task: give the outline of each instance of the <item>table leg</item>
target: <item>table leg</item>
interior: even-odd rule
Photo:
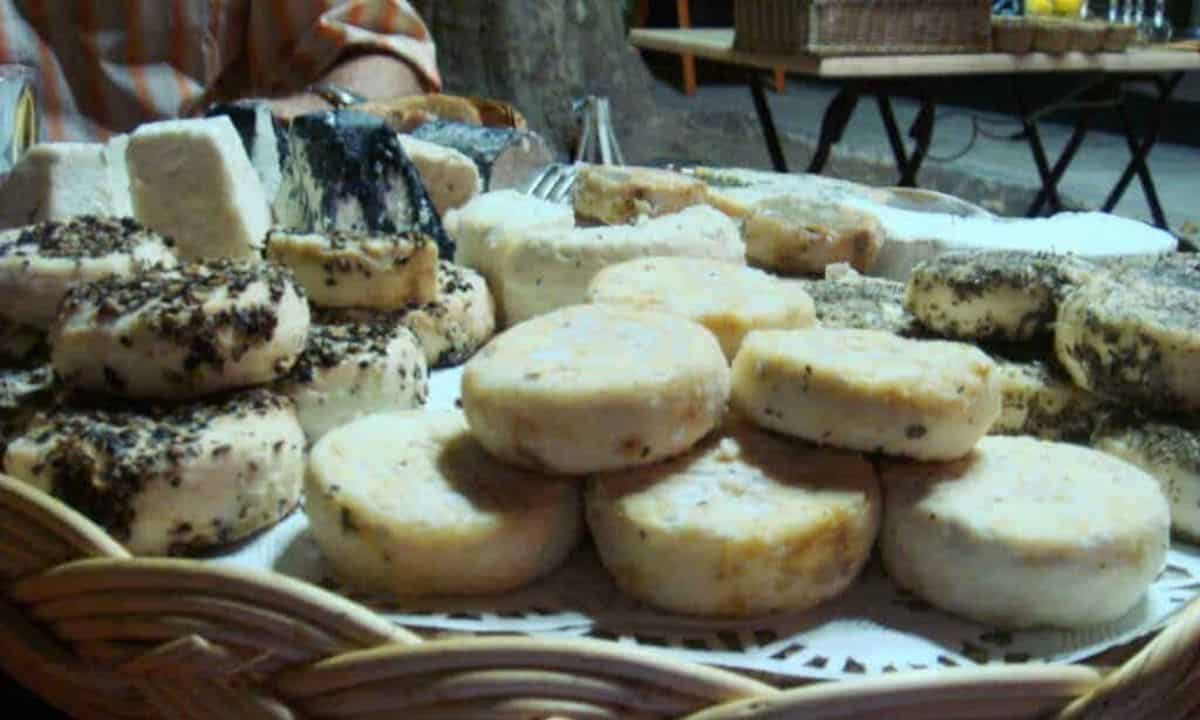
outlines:
[[[751,69],[748,75],[748,80],[752,94],[756,111],[763,133],[772,164],[776,172],[787,173],[788,168],[778,136],[770,108],[767,102],[761,72],[757,70]]]
[[[902,178],[907,177],[909,170],[909,160],[907,150],[900,134],[892,108],[889,96],[879,92],[876,96],[876,102],[895,160],[897,168]]]
[[[927,95],[921,95],[921,107],[910,129],[909,135],[915,140],[915,147],[913,153],[909,156],[906,170],[902,173],[899,185],[906,187],[917,187],[917,175],[931,145],[936,116],[934,101]]]
[[[857,105],[860,95],[858,87],[854,85],[847,85],[840,90],[830,103],[824,114],[819,137],[818,146],[808,168],[809,173],[819,173],[823,171],[828,161],[833,144],[839,142]]]
[[[1158,90],[1158,97],[1144,138],[1139,142],[1135,137],[1133,124],[1129,116],[1128,108],[1123,104],[1117,107],[1132,157],[1109,196],[1102,207],[1107,212],[1111,212],[1124,194],[1134,174],[1138,176],[1156,225],[1163,229],[1170,229],[1146,160],[1157,141],[1165,124],[1168,104],[1173,93],[1183,76],[1180,71],[1165,78],[1156,78],[1155,83]]]
[[[1036,121],[1029,111],[1028,104],[1020,88],[1018,79],[1013,75],[1010,79],[1012,90],[1018,108],[1018,112],[1042,185],[1042,191],[1052,211],[1060,210],[1062,206],[1055,184],[1051,179],[1051,171]]]
[[[1090,113],[1083,113],[1076,122],[1071,136],[1045,182],[1051,187],[1056,189],[1086,136],[1089,130],[1092,116]],[[1044,186],[1038,194],[1028,210],[1027,215],[1033,217],[1040,215],[1043,207],[1048,199],[1048,193]]]

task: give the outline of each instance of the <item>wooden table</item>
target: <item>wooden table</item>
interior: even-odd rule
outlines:
[[[824,113],[817,149],[807,171],[821,173],[863,95],[874,95],[896,161],[900,185],[916,186],[918,171],[929,150],[935,119],[936,98],[919,80],[955,76],[1009,76],[1024,130],[1043,188],[1029,209],[1030,216],[1063,208],[1056,189],[1087,133],[1095,113],[1080,113],[1067,146],[1051,166],[1036,124],[1049,108],[1030,108],[1015,78],[1025,74],[1075,74],[1083,80],[1067,99],[1092,103],[1103,101],[1118,113],[1132,157],[1102,207],[1111,212],[1135,176],[1139,179],[1157,226],[1168,227],[1146,159],[1161,133],[1171,95],[1186,72],[1200,71],[1200,54],[1175,50],[1134,49],[1124,53],[1010,54],[998,53],[824,57],[741,52],[733,49],[733,29],[641,30],[631,32],[630,42],[640,49],[689,54],[712,61],[745,68],[769,154],[777,171],[787,172],[787,166],[763,88],[761,71],[780,67],[793,73],[840,81],[843,85]],[[1139,135],[1120,90],[1131,83],[1150,84],[1158,91],[1152,116]],[[911,152],[900,134],[889,99],[900,91],[917,95],[921,107],[909,133],[915,142]]]

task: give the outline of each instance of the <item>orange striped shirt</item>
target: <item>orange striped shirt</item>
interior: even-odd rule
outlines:
[[[441,86],[433,42],[423,21],[407,0],[0,0],[0,63],[23,63],[38,69],[38,93],[47,140],[95,140],[129,130],[143,122],[183,115],[210,101],[220,98],[281,95],[297,92],[326,73],[347,50],[387,53],[408,61],[434,91]]]

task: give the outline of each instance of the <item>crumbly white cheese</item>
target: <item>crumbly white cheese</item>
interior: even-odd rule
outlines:
[[[813,329],[787,331],[769,330],[750,332],[733,364],[733,406],[763,427],[824,445],[922,459],[954,459],[967,454],[1000,414],[1001,400],[994,362],[977,348],[961,343],[905,339],[882,331]]]
[[[31,147],[0,183],[0,228],[14,228],[48,220],[63,220],[79,215],[95,215],[113,217],[130,216],[131,206],[122,153],[126,135],[113,138],[108,144],[94,143],[40,143]]]
[[[580,168],[573,186],[573,204],[576,214],[581,217],[611,225],[634,223],[640,218],[651,218],[674,213],[705,201],[705,185],[698,180],[670,170],[630,166],[586,165]]]
[[[330,432],[312,448],[306,486],[306,507],[312,534],[338,578],[359,590],[395,595],[503,593],[556,569],[581,538],[583,526],[579,484],[556,480],[495,462],[470,435],[460,412],[450,411],[411,411],[372,415]]]
[[[987,437],[970,456],[952,463],[898,463],[885,465],[882,478],[886,497],[881,545],[884,565],[895,582],[935,605],[980,622],[1003,627],[1054,626],[1079,627],[1114,621],[1134,607],[1163,567],[1169,543],[1170,512],[1157,481],[1134,466],[1094,450],[1028,438]]]
[[[678,317],[611,306],[586,305],[567,308],[517,325],[498,336],[467,363],[462,380],[462,403],[475,437],[492,453],[506,462],[559,474],[588,474],[649,464],[685,451],[717,424],[729,395],[729,369],[716,338],[701,326]]]
[[[874,467],[859,455],[820,449],[757,429],[744,422],[731,421],[694,450],[672,461],[590,480],[586,500],[588,524],[601,559],[621,588],[631,595],[667,611],[699,615],[736,617],[805,610],[837,596],[851,584],[871,554],[880,521],[881,496]]]

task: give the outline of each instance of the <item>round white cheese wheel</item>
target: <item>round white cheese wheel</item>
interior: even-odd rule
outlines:
[[[1000,414],[1001,398],[993,361],[978,348],[957,342],[911,340],[880,331],[821,329],[790,331],[756,331],[747,336],[733,365],[732,402],[737,409],[763,427],[824,445],[928,460],[957,458],[967,454]]]
[[[518,325],[498,336],[465,365],[461,399],[473,433],[488,450],[505,462],[553,473],[588,474],[653,463],[687,450],[717,424],[729,396],[729,367],[715,337],[700,325],[674,316],[609,306],[588,305],[566,308]]]
[[[1077,446],[1018,437],[988,437],[967,457],[951,463],[897,463],[885,465],[882,477],[886,500],[880,544],[885,567],[896,583],[937,606],[977,621],[1001,627],[1087,626],[1116,620],[1135,606],[1163,567],[1169,543],[1170,512],[1158,482],[1134,466],[1100,452]]]
[[[743,421],[733,420],[691,452],[664,463],[596,478],[589,483],[586,500],[588,522],[599,556],[620,587],[630,595],[667,611],[710,616],[742,616],[807,609],[841,593],[852,583],[871,554],[879,524],[881,500],[875,468],[860,455],[817,448],[758,429]]]
[[[1094,265],[1073,256],[1021,251],[951,252],[918,265],[908,280],[905,299],[906,308],[927,328],[944,337],[968,340],[1020,342],[1047,335],[1053,330],[1060,299],[1098,272]]]
[[[288,375],[276,384],[276,389],[292,398],[296,404],[298,417],[310,444],[329,431],[360,417],[374,413],[417,408],[424,404],[428,395],[428,372],[424,355],[414,334],[404,326],[391,324],[347,323],[334,325],[314,325],[310,328],[305,349]]]
[[[640,310],[663,312],[681,316],[703,325],[716,335],[728,359],[732,361],[746,333],[755,329],[789,329],[810,327],[816,323],[813,301],[798,283],[777,278],[762,271],[735,264],[696,258],[662,257],[629,261],[608,267],[598,273],[588,288],[587,298],[591,303],[618,305]]]
[[[578,542],[583,530],[581,491],[576,483],[559,481],[495,462],[470,435],[461,413],[454,411],[409,411],[368,416],[330,432],[312,448],[306,486],[306,508],[313,536],[339,579],[360,590],[398,596],[499,593],[521,586],[559,566]]]
[[[48,221],[27,227],[0,233],[0,295],[6,299],[0,306],[0,314],[11,321],[42,329],[48,328],[55,319],[60,302],[72,285],[113,276],[129,277],[155,267],[174,267],[177,263],[171,242],[128,218],[107,218],[82,216],[62,221]]]
[[[113,277],[72,287],[64,299],[59,317],[50,332],[53,365],[68,386],[133,398],[185,399],[270,382],[287,373],[303,349],[310,322],[309,304],[287,270],[270,264],[225,260],[215,260],[164,270],[156,270],[131,278]]]
[[[1087,443],[1099,422],[1115,409],[1113,403],[1077,386],[1054,364],[1042,361],[1019,362],[999,360],[997,364],[997,376],[1002,396],[1001,414],[989,430],[990,434],[1005,435],[1030,435],[1046,440]]]
[[[1130,462],[1158,480],[1170,504],[1173,534],[1194,543],[1200,542],[1200,431],[1194,422],[1177,424],[1169,420],[1147,418],[1136,413],[1109,417],[1097,429],[1092,439],[1092,446],[1096,449]]]
[[[1170,412],[1200,410],[1200,313],[1200,262],[1187,254],[1177,254],[1116,267],[1111,274],[1099,276],[1068,295],[1060,308],[1055,331],[1055,347],[1058,358],[1076,383],[1091,391]]]
[[[7,473],[49,492],[97,523],[134,554],[153,555],[188,553],[234,542],[278,521],[298,504],[302,487],[305,439],[289,398],[257,388],[213,401],[170,406],[124,405],[109,401],[97,406],[61,406],[32,420],[25,433],[9,443],[4,464]]]

